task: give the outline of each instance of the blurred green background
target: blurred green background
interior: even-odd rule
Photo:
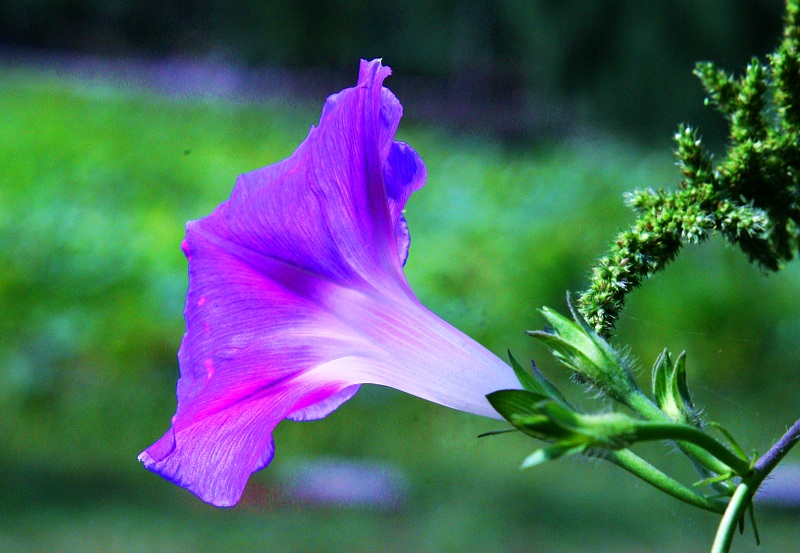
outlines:
[[[0,19],[7,26],[12,8],[26,14],[30,35],[7,33],[0,57],[0,509],[0,551],[706,551],[718,517],[682,506],[599,459],[561,462],[522,472],[516,468],[534,444],[514,434],[476,440],[478,433],[503,426],[384,389],[370,386],[323,422],[281,424],[276,433],[277,456],[270,468],[253,477],[240,507],[216,510],[142,468],[135,456],[164,432],[175,409],[176,353],[182,334],[186,263],[179,249],[185,221],[206,215],[230,194],[236,175],[289,156],[319,115],[324,96],[356,81],[357,57],[381,56],[396,72],[386,84],[397,92],[408,113],[399,135],[421,154],[429,168],[428,186],[413,197],[406,212],[414,242],[406,271],[413,288],[427,306],[502,356],[509,347],[518,359],[532,358],[577,399],[580,393],[547,354],[522,332],[542,325],[540,305],[566,310],[565,293],[585,287],[587,271],[616,231],[631,221],[621,193],[639,187],[672,187],[679,181],[667,141],[678,122],[702,109],[702,91],[689,74],[694,60],[712,56],[736,71],[751,54],[763,54],[776,42],[780,25],[780,2],[654,3],[652,11],[625,2],[486,2],[464,15],[455,4],[398,2],[403,26],[370,3],[321,3],[316,18],[333,9],[342,28],[325,21],[318,40],[295,29],[317,29],[289,2],[270,4],[276,16],[232,21],[238,8],[192,16],[181,35],[157,5],[113,3],[122,14],[112,19],[105,3],[4,2]],[[795,261],[778,274],[764,275],[716,238],[691,249],[631,298],[617,335],[641,360],[640,383],[649,388],[649,367],[662,348],[687,349],[690,385],[707,418],[723,423],[749,448],[764,452],[797,415],[800,269]],[[114,59],[53,57],[53,52],[129,56],[214,56],[215,69],[229,64],[263,80],[265,64],[319,77],[315,91],[262,97],[161,91],[113,72]],[[323,458],[380,461],[403,477],[404,500],[392,508],[321,505],[291,499],[286,477],[299,462]],[[759,512],[764,551],[793,551],[800,536],[799,513],[763,508]],[[554,112],[516,127],[493,129],[487,117],[510,105],[535,110],[538,98]],[[475,118],[458,115],[427,118],[441,99],[429,91],[465,87],[473,76],[479,87],[465,96],[444,96],[446,105],[483,107]],[[693,471],[662,446],[640,449],[690,483]],[[117,29],[136,21],[131,10],[154,14],[148,30],[130,36]],[[512,104],[504,104],[502,77],[523,67]],[[282,21],[294,22],[283,34],[254,43],[252,34]],[[210,36],[214,14],[221,30],[238,30],[224,48]],[[751,534],[737,537],[733,551],[756,551]],[[438,36],[439,41],[415,39],[414,24]],[[706,109],[712,143],[722,125]],[[457,44],[469,37],[484,45],[467,50]],[[454,77],[464,66],[475,72],[460,81]],[[62,20],[62,37],[46,29]]]

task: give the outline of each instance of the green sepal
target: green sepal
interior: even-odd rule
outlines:
[[[566,457],[583,453],[588,449],[587,445],[583,444],[578,445],[558,444],[553,444],[535,451],[524,460],[519,469],[527,469],[562,457]]]
[[[691,396],[689,392],[685,365],[686,361],[686,352],[682,351],[676,359],[671,379],[672,381],[673,394],[676,398],[680,398],[682,402],[680,406],[682,410],[687,417],[687,422],[696,423],[698,418],[696,414]]]
[[[534,438],[550,442],[569,441],[573,444],[590,439],[583,435],[582,425],[580,416],[569,407],[544,395],[526,390],[500,390],[486,395],[487,399],[495,410],[517,429]]]
[[[569,340],[564,338],[563,335],[556,330],[545,329],[541,331],[528,331],[527,334],[535,338],[545,345],[556,357],[561,362],[574,372],[582,376],[587,377],[587,373],[594,373],[595,362],[572,344]]]
[[[537,404],[548,399],[546,395],[527,390],[501,390],[490,393],[486,397],[494,409],[504,418],[513,424],[512,417],[523,415],[537,415],[539,412]]]
[[[686,360],[685,351],[681,352],[673,364],[669,352],[665,349],[659,356],[654,365],[652,375],[653,395],[659,408],[673,420],[677,422],[681,422],[701,428],[700,419],[694,407],[688,387],[685,364]]]
[[[510,350],[508,350],[508,356],[513,370],[516,376],[523,388],[528,391],[544,395],[548,395],[546,391],[535,378],[524,369],[517,361],[512,354]]]
[[[571,428],[563,426],[554,420],[547,414],[541,412],[533,415],[511,415],[509,422],[522,432],[534,438],[544,441],[562,443],[576,444],[575,435]]]
[[[558,388],[539,371],[535,363],[531,360],[532,366],[532,374],[527,371],[518,363],[509,350],[508,355],[512,368],[520,383],[525,390],[546,396],[568,406],[569,405],[565,398]]]
[[[755,540],[757,546],[760,546],[760,535],[757,527],[755,515],[754,508],[752,501],[751,500],[748,510],[749,516],[753,530]]]
[[[586,355],[590,356],[590,360],[596,363],[602,363],[606,360],[603,358],[609,355],[613,357],[614,353],[610,347],[602,347],[607,344],[604,341],[600,348],[598,348],[590,333],[594,333],[590,329],[570,320],[562,315],[552,310],[547,307],[543,307],[540,311],[553,329],[545,334],[551,335],[555,334],[563,341],[571,345],[572,348],[582,352]]]
[[[732,472],[727,472],[722,474],[707,478],[699,481],[692,484],[693,487],[697,487],[708,486],[719,483],[728,481],[737,475]]]
[[[569,403],[559,389],[548,379],[544,375],[532,360],[532,372],[534,377],[540,385],[551,398],[567,407],[571,407]]]
[[[610,413],[590,415],[582,415],[568,407],[551,400],[544,400],[535,405],[532,413],[511,414],[508,419],[510,423],[524,433],[539,440],[571,446],[583,444],[592,448],[617,450],[636,440],[637,421],[621,413]]]
[[[664,405],[668,400],[668,386],[669,376],[672,371],[672,363],[668,350],[666,348],[658,357],[653,367],[652,374],[652,378],[653,396],[659,408],[664,409]]]
[[[607,344],[604,339],[602,339],[588,323],[583,316],[574,307],[569,293],[568,292],[566,298],[568,307],[572,316],[573,320],[583,331],[587,335],[594,339],[594,337],[599,338],[602,342]]]
[[[734,438],[732,434],[728,430],[718,423],[712,421],[709,425],[717,430],[726,438],[734,452],[739,456],[744,459],[749,459],[743,448],[740,445]]]
[[[573,431],[580,429],[583,425],[581,420],[581,416],[573,410],[554,402],[546,402],[539,405],[541,411],[551,420],[556,424],[563,428]]]
[[[583,435],[583,429],[579,415],[570,409],[553,401],[542,401],[536,407],[535,414],[515,414],[508,419],[515,427],[532,437],[546,441],[564,441],[574,444],[588,439]]]
[[[574,322],[544,306],[540,311],[551,326],[541,331],[528,331],[527,333],[547,346],[559,361],[572,371],[579,381],[584,381],[594,386],[613,399],[627,405],[632,395],[641,393],[633,378],[626,361],[608,342],[590,328],[580,315],[573,311]]]

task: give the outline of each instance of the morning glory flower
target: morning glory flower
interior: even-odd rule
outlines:
[[[493,354],[425,308],[414,295],[402,271],[411,243],[403,209],[410,195],[424,185],[427,170],[418,154],[406,144],[393,140],[403,110],[399,101],[381,84],[391,71],[378,60],[361,62],[357,86],[328,97],[318,124],[289,159],[238,177],[232,196],[205,218],[188,223],[183,248],[189,264],[189,286],[185,308],[186,330],[179,352],[178,409],[166,434],[138,457],[146,467],[219,507],[236,504],[251,474],[269,465],[274,453],[272,430],[283,420],[305,421],[323,418],[353,396],[363,382],[388,386],[443,405],[484,416],[500,418],[485,398],[490,391],[520,387],[511,369]]]

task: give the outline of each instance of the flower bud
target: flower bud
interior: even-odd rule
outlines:
[[[610,398],[630,406],[629,398],[634,394],[642,394],[634,380],[629,367],[630,362],[592,329],[588,325],[578,314],[573,311],[574,322],[545,307],[541,311],[551,327],[541,331],[528,331],[528,334],[545,344],[559,360],[572,371],[577,380],[595,387]]]

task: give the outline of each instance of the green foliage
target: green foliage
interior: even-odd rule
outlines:
[[[696,130],[683,125],[675,136],[677,159],[684,177],[676,191],[639,191],[630,195],[629,204],[639,215],[630,229],[619,234],[609,251],[592,271],[590,288],[580,297],[581,310],[598,333],[608,334],[615,325],[628,293],[672,261],[684,245],[704,240],[710,232],[718,232],[763,268],[775,271],[794,257],[800,245],[800,123],[796,113],[795,98],[800,92],[800,47],[797,15],[789,8],[783,42],[765,66],[757,59],[752,59],[738,80],[708,62],[698,64],[696,72],[714,105],[725,117],[729,126],[729,143],[725,157],[716,164],[704,148]]]
[[[498,544],[551,551],[592,551],[599,534],[613,550],[686,551],[711,530],[709,520],[675,511],[673,504],[598,463],[590,472],[573,463],[543,467],[541,477],[515,473],[508,461],[530,454],[530,443],[518,434],[496,438],[500,445],[467,439],[497,425],[393,394],[389,411],[383,390],[367,386],[346,407],[320,423],[280,425],[275,467],[258,475],[242,508],[218,513],[204,508],[141,469],[134,457],[159,436],[172,413],[187,267],[179,248],[185,221],[203,216],[229,195],[236,175],[288,156],[318,116],[318,110],[166,97],[101,82],[79,83],[57,75],[8,70],[0,76],[1,105],[0,184],[0,305],[0,431],[2,435],[0,548],[15,550],[143,550],[157,542],[164,551],[203,550],[222,540],[246,551],[277,541],[305,550],[373,551],[376,543],[396,543],[399,551],[493,550]],[[549,375],[554,366],[519,329],[537,324],[531,305],[562,305],[565,290],[580,287],[584,270],[626,215],[618,200],[622,190],[669,184],[672,170],[668,157],[609,139],[567,143],[516,152],[427,128],[410,128],[403,122],[401,136],[421,153],[429,169],[429,185],[412,198],[407,212],[413,241],[406,273],[423,303],[500,354],[508,347],[537,359]],[[776,412],[794,396],[787,360],[798,349],[795,301],[800,274],[791,269],[770,280],[752,280],[752,270],[719,243],[710,243],[699,260],[690,250],[664,278],[659,296],[644,288],[630,310],[645,322],[635,340],[642,352],[658,351],[676,328],[693,353],[693,390],[701,392],[724,378],[726,399],[704,397],[707,409],[765,448],[772,444],[740,411],[759,403],[762,424],[783,425]],[[391,460],[408,471],[411,491],[407,510],[400,514],[313,508],[282,503],[275,472],[294,458],[330,454]],[[797,525],[770,514],[761,519],[778,550],[790,550]],[[685,528],[679,539],[649,521],[662,516]],[[701,266],[713,284],[687,282]],[[579,508],[586,521],[579,529],[567,521]],[[609,498],[620,494],[627,500],[609,511]],[[314,524],[315,532],[297,532]]]
[[[509,351],[508,355],[513,369],[524,390],[534,393],[544,398],[548,398],[556,401],[568,407],[569,405],[564,396],[556,386],[541,373],[534,363],[532,363],[533,372],[532,376],[524,370]]]
[[[583,414],[566,402],[561,392],[547,380],[548,388],[525,372],[512,356],[512,366],[522,385],[523,390],[501,390],[487,395],[488,402],[517,430],[547,444],[530,454],[521,464],[524,469],[572,455],[600,455],[664,492],[693,506],[718,513],[725,511],[718,499],[734,494],[733,478],[755,478],[754,464],[727,430],[714,422],[710,425],[719,430],[732,446],[732,452],[704,430],[692,401],[686,379],[685,354],[681,354],[673,364],[668,351],[664,350],[655,362],[652,374],[654,403],[635,385],[627,358],[619,354],[573,310],[574,323],[545,308],[542,313],[553,328],[529,333],[544,343],[555,357],[583,382],[589,382],[602,396],[633,410],[637,416],[599,411]],[[712,486],[716,493],[711,496],[700,495],[628,450],[633,444],[646,441],[674,441],[691,460],[703,478],[697,485]]]
[[[693,404],[687,384],[685,362],[686,357],[685,352],[680,353],[673,365],[669,352],[665,349],[655,362],[652,373],[653,396],[658,407],[674,421],[701,427],[700,418]]]
[[[558,360],[570,370],[579,382],[584,382],[598,389],[605,395],[625,405],[630,405],[631,397],[640,391],[631,373],[628,359],[615,350],[609,343],[590,329],[580,315],[573,311],[574,322],[545,307],[541,311],[552,328],[541,331],[528,331],[529,334],[547,346]]]
[[[652,373],[653,403],[640,392],[620,356],[602,354],[613,350],[602,337],[609,335],[623,307],[625,296],[675,257],[685,243],[704,241],[709,231],[718,232],[744,252],[749,260],[776,272],[800,247],[800,129],[792,102],[800,96],[800,1],[787,0],[786,28],[782,44],[765,67],[754,58],[738,80],[708,63],[698,64],[696,73],[709,94],[709,99],[727,119],[731,135],[725,159],[715,166],[694,130],[682,126],[675,137],[683,179],[677,192],[634,191],[628,202],[639,216],[629,230],[621,233],[593,271],[591,285],[580,300],[589,325],[573,312],[576,324],[546,309],[542,311],[553,330],[533,332],[563,364],[599,389],[602,395],[633,410],[643,421],[620,414],[579,414],[569,407],[528,392],[496,392],[489,401],[514,427],[550,445],[534,453],[523,466],[534,465],[566,455],[602,450],[624,450],[608,459],[668,494],[703,509],[719,512],[717,498],[728,497],[711,553],[729,552],[735,526],[742,530],[746,511],[750,512],[757,544],[760,540],[753,516],[752,499],[762,482],[800,438],[800,419],[761,457],[750,460],[729,431],[712,422],[732,446],[733,452],[704,431],[687,386],[684,352],[673,363],[666,348],[655,362]],[[674,440],[704,478],[697,485],[711,485],[719,495],[700,496],[626,450],[631,443],[649,440]],[[592,422],[611,418],[612,422],[595,434]],[[618,387],[618,382],[629,382],[633,385]]]

